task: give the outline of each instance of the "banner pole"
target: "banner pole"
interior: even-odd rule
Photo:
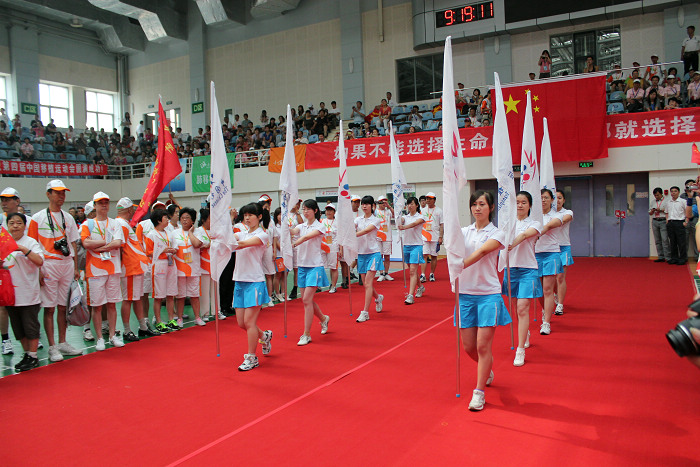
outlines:
[[[460,332],[461,316],[459,306],[459,278],[456,278],[454,283],[455,297],[455,306],[454,311],[456,320],[456,349],[457,353],[456,358],[456,397],[459,398],[460,396],[460,360],[461,356],[460,341]]]
[[[348,264],[348,277],[347,275],[348,283],[348,288],[349,296],[348,294],[349,300],[350,316],[352,316],[353,315],[352,310],[352,300],[351,295],[352,297],[351,288],[351,274],[352,270],[350,266],[350,264]]]
[[[289,299],[287,294],[288,290],[288,271],[287,273],[286,268],[285,266],[284,281],[284,299],[285,297],[284,304],[284,338],[287,338],[287,303]]]
[[[220,346],[219,323],[219,314],[220,306],[218,296],[218,282],[212,281],[216,286],[214,291],[215,301],[215,323],[216,339],[216,343],[217,357],[220,357]]]
[[[510,327],[511,335],[511,350],[514,350],[514,346],[513,315],[513,299],[512,295],[510,270],[509,261],[509,255],[507,252],[506,257],[506,262],[507,276],[508,288],[509,310],[511,317],[511,323]],[[516,315],[517,317],[517,310]]]
[[[402,263],[403,279],[404,285],[404,289],[406,289],[407,288],[406,277],[405,262],[403,252],[403,240],[402,235],[400,235],[401,253]]]

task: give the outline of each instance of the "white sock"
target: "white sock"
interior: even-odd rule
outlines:
[[[139,329],[143,331],[147,330],[148,329],[147,324],[147,318],[141,318],[143,319],[139,320]]]

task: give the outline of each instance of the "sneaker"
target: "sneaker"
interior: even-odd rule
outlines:
[[[123,340],[127,342],[134,342],[139,341],[139,338],[131,331],[124,334],[124,338]]]
[[[274,307],[275,305],[272,299],[269,299],[271,300],[267,303],[267,307]]]
[[[97,351],[101,351],[105,350],[105,342],[104,338],[100,337],[96,342],[96,346],[95,347]]]
[[[563,315],[563,304],[559,303],[558,305],[557,303],[554,313],[556,315]]]
[[[83,334],[83,339],[86,341],[94,341],[95,339],[90,329],[84,329]]]
[[[328,332],[328,325],[330,320],[330,316],[326,315],[325,321],[321,322],[321,334],[324,335]]]
[[[358,277],[354,272],[350,272],[350,280],[358,279]]]
[[[43,344],[40,341],[38,344],[38,347],[37,347],[39,350],[44,348]]]
[[[172,319],[167,323],[167,327],[171,330],[178,330],[180,329],[178,325],[178,323],[176,319]]]
[[[337,291],[335,286],[331,286],[328,292],[328,293],[333,294],[331,293],[336,293],[336,291]]]
[[[204,326],[207,324],[200,318],[196,318],[195,321],[194,321],[197,326]]]
[[[184,326],[184,318],[177,318],[177,324],[178,328],[182,329]]]
[[[433,273],[431,273],[429,277],[429,281],[431,282],[435,282],[435,277]]]
[[[513,364],[515,367],[523,366],[525,361],[525,349],[521,349],[519,347],[516,351],[515,358]]]
[[[271,340],[273,336],[272,330],[268,330],[263,332],[263,338],[258,340],[260,344],[261,342],[262,346],[262,353],[263,355],[267,355],[270,353],[271,349]]]
[[[243,363],[238,367],[238,371],[248,371],[253,369],[259,366],[258,359],[256,355],[252,354],[245,354]]]
[[[383,274],[379,274],[381,275],[377,276],[377,282],[381,282],[385,280],[385,276]]]
[[[29,356],[27,354],[27,359],[23,361],[24,363],[15,367],[16,370],[21,372],[30,370],[39,366],[39,362],[38,358]]]
[[[297,344],[299,346],[303,346],[308,344],[312,342],[311,336],[303,334],[300,338]]]
[[[12,342],[8,339],[2,341],[2,355],[7,355],[12,354],[14,353],[13,348]]]
[[[484,408],[485,402],[485,395],[483,391],[476,389],[473,392],[473,396],[470,402],[468,407],[470,411],[480,411]]]
[[[418,298],[422,297],[422,296],[425,291],[425,287],[421,285],[421,286],[418,287],[415,294],[415,297]]]
[[[57,346],[50,346],[48,351],[49,355],[49,360],[52,362],[58,362],[63,360],[64,358]]]
[[[486,383],[486,386],[490,386],[492,383],[494,379],[494,373],[495,372],[491,371],[490,372],[489,378],[488,376]]]
[[[356,322],[360,323],[369,320],[369,313],[366,311],[361,311],[360,315],[359,316],[356,320]]]
[[[61,354],[70,356],[83,355],[83,351],[75,348],[66,342],[62,342],[64,343],[60,343],[56,346],[61,353]]]
[[[541,325],[540,330],[540,334],[543,335],[549,335],[551,331],[551,328],[550,323],[544,322]]]
[[[526,349],[530,347],[530,331],[528,330],[527,334],[526,343],[525,341],[524,348]]]
[[[122,347],[124,346],[124,342],[122,340],[119,336],[115,334],[115,335],[110,338],[109,340],[111,344],[115,347]]]
[[[414,296],[410,294],[408,294],[405,299],[404,303],[407,305],[410,305],[414,303]]]
[[[221,320],[225,320],[227,318],[226,315],[225,315],[221,312],[219,312],[218,315],[218,319]]]
[[[419,279],[421,283],[425,283],[426,282],[426,278],[425,274],[421,274]]]
[[[163,334],[160,331],[151,329],[147,327],[147,328],[148,329],[144,330],[139,329],[138,334],[139,338],[156,336]]]
[[[289,295],[289,299],[296,299],[297,297],[297,286],[294,286],[291,291]]]
[[[389,281],[394,281],[395,279],[391,276],[389,274],[385,274],[384,276],[384,280]]]
[[[109,335],[109,328],[107,324],[107,326],[103,325],[101,331],[102,335]]]
[[[182,319],[185,320],[189,320],[190,318],[190,316],[188,314],[184,313]],[[189,302],[189,299],[185,299],[188,301]],[[186,303],[187,304],[189,305],[189,303]]]
[[[160,334],[164,334],[170,331],[170,329],[166,323],[162,322],[158,323],[155,326],[156,331],[160,333]]]
[[[341,288],[346,289],[348,289],[349,285],[348,287],[348,281],[346,280],[341,283]]]
[[[18,371],[22,371],[20,368],[25,365],[28,358],[30,358],[28,354],[26,352],[23,356],[22,360],[15,365],[15,370]]]
[[[383,302],[384,296],[381,294],[379,294],[377,299],[375,301],[376,312],[381,312],[383,308]]]

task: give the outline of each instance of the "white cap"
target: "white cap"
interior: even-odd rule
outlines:
[[[314,106],[314,105],[315,104],[311,103],[306,107],[311,108],[315,107]]]
[[[657,57],[658,59],[659,55],[656,53],[653,53],[649,56],[652,57]]]
[[[165,207],[165,203],[161,201],[156,200],[151,207],[151,209],[156,209],[157,204],[158,205],[162,205],[164,209]]]
[[[436,198],[436,196],[433,192],[429,192],[425,195],[426,197],[427,198]]]
[[[381,195],[377,198],[377,201],[389,200],[388,199],[386,196],[382,195]]]
[[[70,191],[65,185],[63,181],[61,180],[56,179],[49,182],[48,181],[46,189],[47,191],[51,190],[66,191]]]
[[[117,209],[127,209],[136,206],[132,201],[131,199],[127,197],[122,197],[117,203]]]
[[[359,201],[362,199],[357,195],[353,195],[355,194],[351,195],[351,201]]]
[[[669,79],[675,79],[675,75],[671,74],[666,77]]]
[[[258,201],[259,202],[266,202],[270,201],[271,203],[271,199],[269,195],[265,194],[261,195]]]
[[[326,211],[328,209],[333,209],[335,212],[336,208],[334,205],[335,204],[330,203],[325,206]]]
[[[20,198],[19,192],[15,189],[11,187],[7,187],[0,193],[0,197],[15,197]]]
[[[86,216],[90,214],[94,209],[94,203],[91,201],[87,203],[86,204],[84,208],[84,212]]]
[[[637,78],[638,79],[634,79],[633,82],[634,83],[641,83],[641,80]]]
[[[110,196],[105,193],[100,191],[100,192],[95,193],[93,197],[93,202],[96,202],[100,200],[105,199],[109,200],[110,198],[108,197]]]

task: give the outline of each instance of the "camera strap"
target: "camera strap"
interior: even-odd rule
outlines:
[[[55,229],[53,222],[53,217],[48,207],[47,209],[47,221],[51,230],[52,234],[53,235],[55,239],[54,230],[58,230],[59,229]],[[60,232],[65,236],[66,227],[65,218],[65,217],[62,210],[61,209],[62,225],[62,232],[60,229],[59,232]]]

